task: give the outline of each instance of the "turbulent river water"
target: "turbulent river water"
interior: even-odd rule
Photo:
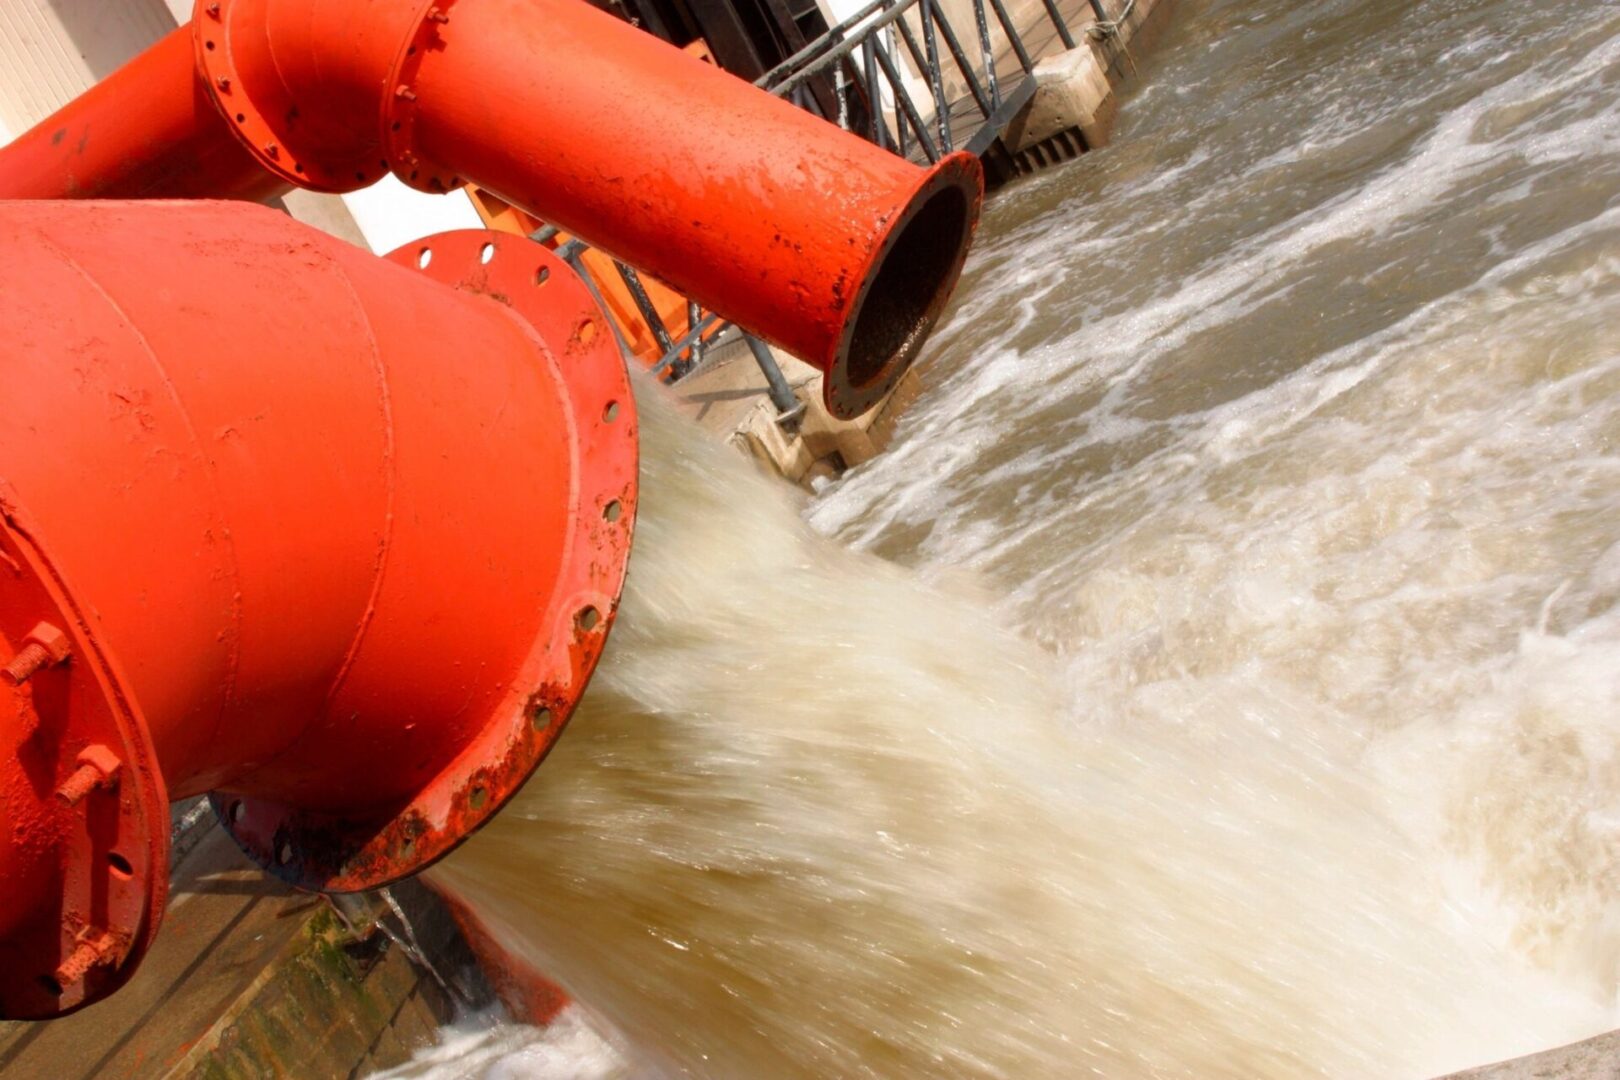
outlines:
[[[579,1002],[551,1030],[469,1025],[403,1072],[448,1077],[1423,1077],[1614,1028],[1620,949],[1620,7],[1592,0],[1186,0],[1128,99],[1113,146],[1017,186],[991,205],[956,303],[923,363],[929,388],[889,453],[803,503],[647,401],[643,515],[621,620],[591,691],[555,753],[505,813],[434,873]]]

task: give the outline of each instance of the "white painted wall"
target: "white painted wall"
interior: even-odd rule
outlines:
[[[177,25],[163,0],[0,0],[0,120],[11,133],[23,132],[164,35]]]
[[[421,237],[449,230],[482,228],[483,224],[467,195],[461,190],[440,195],[418,192],[390,175],[369,188],[341,197],[372,251],[382,255]]]
[[[828,22],[829,26],[835,26],[854,15],[872,0],[818,0],[818,5]]]

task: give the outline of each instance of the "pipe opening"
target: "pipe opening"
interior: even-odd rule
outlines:
[[[930,195],[901,227],[881,258],[881,265],[859,306],[846,357],[846,378],[853,390],[871,390],[880,396],[910,365],[954,285],[974,217],[968,195],[959,185],[947,185]]]

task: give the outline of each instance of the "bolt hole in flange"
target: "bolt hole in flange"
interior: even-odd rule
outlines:
[[[230,804],[228,815],[230,822],[234,824],[239,824],[243,819],[245,815],[245,807],[242,801],[236,800]]]
[[[291,844],[287,842],[283,842],[278,849],[276,855],[278,864],[285,866],[292,862],[293,852]]]
[[[603,560],[608,555],[621,556],[627,545],[634,494],[634,406],[611,332],[588,291],[556,257],[543,249],[511,245],[512,238],[462,231],[414,241],[388,256],[392,262],[424,272],[429,278],[474,295],[493,297],[531,319],[548,336],[562,330],[570,348],[549,358],[559,376],[567,376],[569,422],[583,434],[615,447],[618,455],[582,456],[592,474],[580,493],[595,495],[580,510],[595,504],[599,518],[614,525],[592,529],[589,516],[572,528],[578,533],[567,556],[576,562],[556,596],[576,598],[556,612],[564,640],[537,650],[533,673],[526,673],[522,684],[542,688],[517,715],[501,710],[501,723],[528,724],[529,731],[515,745],[536,764],[558,733],[577,697],[581,676],[593,667],[609,624],[619,576]],[[370,873],[412,867],[437,857],[459,839],[447,830],[433,830],[414,844],[390,825],[384,861],[374,864],[352,858],[344,863],[344,888]],[[464,776],[451,792],[470,824],[510,796],[522,759],[517,758],[476,778]],[[277,868],[284,879],[321,873],[324,866],[321,850],[301,851],[297,876]],[[429,248],[432,252],[430,268],[421,257]]]
[[[417,264],[420,269],[427,269],[432,262],[433,254],[431,247],[424,247],[419,250],[417,260]]]
[[[107,861],[113,873],[120,878],[127,880],[133,876],[133,867],[127,858],[117,852],[108,852]]]

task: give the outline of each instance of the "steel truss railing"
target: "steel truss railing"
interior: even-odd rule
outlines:
[[[973,25],[971,38],[959,32],[938,0],[875,0],[757,79],[756,84],[902,156],[911,156],[913,145],[929,163],[958,148],[979,151],[1000,129],[1009,107],[1022,107],[1029,93],[1004,92],[991,25],[992,15],[1023,75],[1026,84],[1036,65],[1025,37],[1034,27],[1021,31],[1002,0],[972,0]],[[1054,0],[1041,0],[1045,18],[1066,50],[1077,46],[1073,30]],[[925,86],[927,98],[920,106],[895,62],[895,52],[901,45]],[[806,87],[817,76],[830,77],[836,89],[837,111],[831,116]],[[1111,18],[1103,0],[1087,0],[1098,24],[1111,26],[1129,13],[1132,2]],[[952,102],[945,85],[953,73],[968,92],[965,101]],[[958,135],[964,119],[974,128],[964,138]]]

